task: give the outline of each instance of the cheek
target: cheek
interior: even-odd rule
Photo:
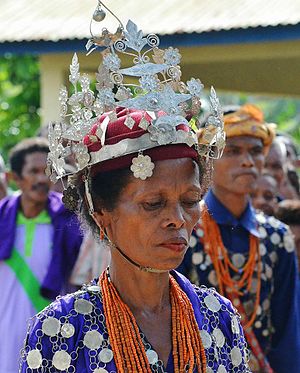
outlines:
[[[198,205],[197,208],[191,210],[186,212],[185,217],[186,222],[188,230],[192,231],[192,230],[199,220],[200,218],[200,205]]]
[[[255,158],[255,165],[257,169],[261,172],[263,170],[264,166],[264,156],[262,155]]]
[[[228,160],[222,159],[224,160],[219,160],[214,163],[213,172],[213,179],[221,182],[225,179],[229,177],[230,173],[230,162],[226,161]]]

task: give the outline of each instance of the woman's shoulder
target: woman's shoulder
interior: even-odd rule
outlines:
[[[207,309],[213,312],[219,312],[227,314],[231,316],[238,315],[237,310],[233,306],[230,300],[219,293],[217,291],[214,287],[207,287],[203,285],[200,286],[194,285],[193,286],[196,294],[202,306]]]
[[[85,347],[89,349],[99,346],[104,346],[103,342],[108,339],[105,324],[105,319],[103,311],[101,290],[99,286],[91,284],[74,293],[59,297],[52,303],[30,320],[24,346],[21,355],[21,365],[24,372],[28,368],[35,369],[39,368],[43,364],[51,365],[60,370],[67,369],[76,351]]]
[[[102,303],[101,288],[97,285],[93,283],[87,285],[83,285],[81,289],[73,293],[67,294],[63,296],[59,296],[48,306],[35,316],[36,319],[41,320],[50,317],[63,318],[67,317],[72,316],[84,315],[92,313],[92,311]]]

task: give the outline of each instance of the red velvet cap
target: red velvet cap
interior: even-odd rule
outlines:
[[[152,117],[145,111],[120,108],[116,108],[117,120],[113,122],[108,123],[105,135],[105,145],[111,145],[116,144],[125,139],[136,139],[149,132],[138,126],[143,117],[151,124]],[[195,149],[183,143],[184,144],[172,144],[157,146],[143,151],[143,155],[149,155],[152,161],[156,161],[169,159],[186,158],[198,159],[198,154]],[[92,168],[92,174],[130,167],[133,158],[137,157],[137,153],[132,153],[116,158],[111,159],[97,163]],[[84,144],[88,146],[89,152],[98,152],[102,147],[100,139],[96,133],[99,127],[107,116],[107,113],[98,120],[92,128],[89,134],[84,137]],[[131,129],[125,125],[125,122],[128,117],[128,113],[134,121],[133,127]],[[176,127],[176,130],[189,131],[188,125],[181,124]],[[166,115],[162,111],[159,116]]]

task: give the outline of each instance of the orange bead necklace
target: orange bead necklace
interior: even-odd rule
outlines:
[[[118,373],[135,372],[151,373],[151,369],[135,318],[128,306],[123,302],[109,277],[108,271],[104,271],[100,278],[100,284],[102,291],[103,305],[110,342],[113,352]],[[173,277],[170,274],[170,292],[171,306],[172,328],[172,349],[174,364],[174,373],[180,373],[185,371],[192,373],[196,368],[198,373],[206,373],[206,362],[205,351],[201,340],[198,326],[191,303],[186,295],[179,286]]]
[[[257,289],[253,312],[249,320],[242,322],[244,328],[249,328],[255,320],[260,300],[261,278],[261,264],[259,248],[259,242],[257,237],[250,235],[249,252],[249,256],[247,261],[242,268],[238,268],[233,264],[229,258],[227,250],[223,243],[219,227],[210,214],[204,201],[201,205],[201,227],[204,232],[204,238],[203,242],[205,251],[209,254],[216,273],[218,285],[218,289],[221,294],[226,296],[232,300],[238,298],[243,295],[242,289],[247,292],[250,290],[253,280],[254,271],[257,267]],[[235,280],[231,275],[230,270],[241,275],[239,279]]]

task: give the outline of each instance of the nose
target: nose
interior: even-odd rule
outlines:
[[[254,165],[254,161],[252,156],[249,152],[245,152],[244,154],[243,152],[242,159],[242,166],[247,167],[253,167]]]
[[[46,175],[44,170],[40,170],[42,171],[38,172],[37,177],[37,181],[40,183],[47,184],[49,181],[48,176]]]
[[[261,196],[256,196],[252,198],[252,202],[254,207],[258,209],[259,209],[265,205],[266,204],[265,199]]]
[[[183,227],[185,223],[184,210],[180,204],[178,203],[179,204],[174,204],[168,208],[166,214],[164,222],[164,226],[167,228],[179,229]]]

